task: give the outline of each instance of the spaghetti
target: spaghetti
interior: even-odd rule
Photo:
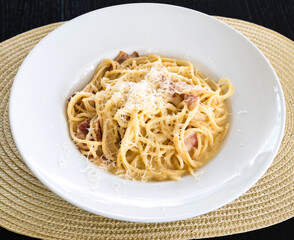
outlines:
[[[229,126],[228,119],[228,112],[225,100],[233,94],[233,88],[229,80],[222,77],[217,83],[205,77],[195,69],[190,62],[176,59],[161,57],[157,55],[139,56],[135,51],[131,56],[121,51],[119,55],[115,60],[105,59],[98,67],[91,82],[82,90],[71,97],[67,107],[70,135],[73,140],[83,155],[93,162],[113,173],[127,178],[148,181],[177,180],[183,175],[192,174],[215,154],[226,135]]]

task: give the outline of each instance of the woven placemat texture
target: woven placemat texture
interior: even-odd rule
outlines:
[[[231,203],[217,210],[201,216],[187,220],[167,223],[150,224],[123,222],[102,217],[89,213],[70,204],[58,197],[37,180],[22,160],[13,141],[8,120],[8,104],[10,90],[15,76],[21,63],[33,47],[44,37],[62,23],[53,24],[32,30],[12,38],[0,44],[0,159],[0,225],[14,232],[44,239],[179,239],[202,238],[232,234],[262,228],[285,220],[294,216],[294,96],[294,42],[275,32],[257,25],[235,19],[219,18],[244,34],[262,51],[272,64],[281,82],[286,99],[287,115],[285,134],[281,147],[273,163],[264,176],[246,193]]]

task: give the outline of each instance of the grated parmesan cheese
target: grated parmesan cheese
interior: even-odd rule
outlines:
[[[135,107],[138,111],[143,110],[146,114],[150,113],[154,113],[156,109],[161,109],[165,108],[169,98],[172,94],[177,93],[181,94],[184,93],[198,92],[204,90],[202,89],[209,90],[199,85],[194,85],[190,82],[191,80],[179,74],[170,71],[164,66],[158,62],[155,62],[150,69],[146,73],[146,69],[142,69],[136,70],[136,73],[140,72],[141,79],[138,79],[138,73],[136,78],[132,76],[133,70],[128,70],[128,76],[124,75],[117,79],[110,81],[104,81],[106,84],[105,94],[112,97],[111,98],[114,102],[120,104],[119,111],[125,115],[130,115]]]

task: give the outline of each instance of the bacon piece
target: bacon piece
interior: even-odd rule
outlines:
[[[127,60],[127,59],[139,57],[139,56],[138,52],[134,51],[131,55],[127,54],[126,52],[120,51],[119,55],[113,60],[116,61],[120,64]]]
[[[124,62],[126,60],[132,57],[128,54],[122,51],[120,51],[119,55],[113,60],[116,61],[120,64]]]
[[[102,133],[99,120],[96,120],[98,121],[94,123],[94,127],[96,132],[97,141],[102,141]]]
[[[195,133],[193,133],[191,134],[186,136],[184,140],[184,142],[186,146],[188,152],[192,152],[191,151],[193,148],[198,146],[198,142],[197,137]]]
[[[90,100],[88,101],[89,105],[92,105],[90,106],[95,107],[95,101],[94,100]]]
[[[183,100],[183,95],[179,94],[175,92],[175,93],[172,94],[170,98],[170,102],[177,107],[179,107],[180,104]]]
[[[138,52],[134,51],[130,56],[131,58],[135,58],[140,56],[139,55]]]
[[[84,140],[86,137],[84,134],[78,131],[75,135],[77,138]]]
[[[67,103],[69,103],[72,97],[73,97],[77,94],[75,92],[69,99],[68,97]]]
[[[206,119],[205,115],[199,112],[196,112],[196,113],[193,118],[194,120],[199,121],[205,121]]]
[[[77,143],[76,146],[81,150],[88,150],[88,148],[86,144],[82,143]],[[83,136],[84,136],[84,135],[83,134]]]
[[[188,108],[189,110],[193,110],[195,107],[199,98],[198,96],[193,95],[189,94],[185,94],[184,97],[184,101],[187,102]]]
[[[81,133],[83,133],[81,134],[87,135],[89,131],[88,128],[90,127],[89,123],[90,125],[90,119],[88,118],[86,119],[77,126],[78,131],[76,132]]]

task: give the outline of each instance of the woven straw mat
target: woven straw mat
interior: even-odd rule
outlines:
[[[186,220],[166,223],[133,223],[114,220],[92,214],[73,206],[57,196],[46,188],[31,172],[20,157],[11,135],[8,117],[9,93],[15,76],[21,63],[34,46],[44,37],[63,23],[57,23],[38,28],[24,33],[5,41],[0,44],[0,112],[0,198],[0,225],[12,231],[29,236],[45,239],[179,239],[202,238],[226,235],[258,229],[278,223],[294,216],[294,114],[294,42],[273,31],[254,24],[234,19],[220,18],[220,19],[238,30],[250,39],[265,55],[269,59],[281,82],[286,100],[287,118],[284,138],[277,156],[265,175],[246,193],[231,203],[217,210],[201,216]]]

